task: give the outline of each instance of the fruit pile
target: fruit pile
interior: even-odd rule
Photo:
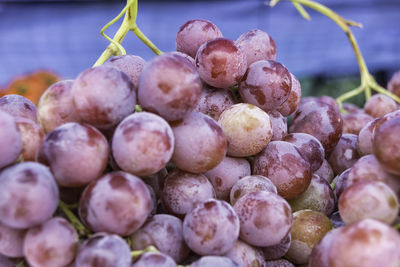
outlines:
[[[330,96],[301,98],[301,86],[296,77],[282,64],[276,61],[277,50],[273,39],[260,29],[245,32],[235,41],[223,37],[221,31],[210,21],[195,19],[182,24],[176,36],[177,51],[162,54],[147,62],[135,55],[115,56],[102,65],[85,70],[74,80],[60,81],[49,87],[42,96],[37,107],[23,96],[9,95],[0,98],[0,265],[43,267],[75,266],[79,267],[184,266],[295,266],[400,266],[400,234],[395,230],[398,226],[400,179],[400,114],[397,103],[385,95],[377,94],[370,98],[363,109],[345,103],[342,111]],[[393,93],[400,94],[400,72],[390,81],[389,88]],[[289,127],[286,119],[291,116]]]

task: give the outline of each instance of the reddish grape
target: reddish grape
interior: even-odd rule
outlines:
[[[134,250],[142,250],[151,245],[155,246],[159,251],[171,257],[178,263],[183,261],[189,255],[189,250],[185,243],[183,238],[182,221],[179,219],[173,216],[165,214],[157,214],[149,219],[143,226],[130,236],[131,242],[131,248]]]
[[[229,258],[224,256],[205,256],[203,257],[202,257],[191,264],[189,265],[192,267],[208,267],[212,266],[225,267],[239,267],[239,265],[235,262]]]
[[[234,245],[232,249],[223,255],[229,258],[240,266],[258,266],[260,267],[264,265],[264,256],[262,250],[259,248],[251,246],[244,242],[240,240],[237,240]]]
[[[183,224],[183,236],[186,243],[193,251],[200,255],[222,255],[226,253],[231,249],[238,238],[240,225],[238,216],[231,206],[227,202],[213,199],[210,199],[199,204],[191,211],[186,215]]]
[[[291,73],[290,72],[291,78],[291,84],[292,84],[288,99],[277,109],[282,115],[286,117],[295,112],[300,104],[301,98],[301,85],[297,78]]]
[[[345,103],[342,103],[342,109],[346,111],[351,114],[352,113],[364,113],[362,109],[361,109],[356,105],[352,103],[347,102],[343,102]]]
[[[193,110],[197,105],[201,95],[202,84],[199,76],[194,66],[183,56],[173,53],[167,53],[154,58],[145,65],[140,76],[138,91],[138,101],[144,110],[150,111],[159,115],[168,121],[180,120]]]
[[[56,209],[58,204],[59,194],[58,188],[53,176],[48,168],[41,164],[34,162],[23,162],[4,169],[0,174],[0,222],[10,227],[18,229],[26,229],[38,225],[51,218]]]
[[[275,245],[267,247],[263,247],[262,249],[264,256],[265,259],[268,260],[276,260],[284,256],[288,251],[290,247],[291,241],[291,234],[289,233],[286,238],[285,238],[279,243]]]
[[[73,104],[72,88],[74,81],[72,80],[64,80],[56,83],[50,86],[42,95],[39,101],[37,112],[38,120],[43,130],[47,133],[67,122],[79,122],[80,120],[79,114],[76,110]]]
[[[112,67],[106,66],[100,66],[88,69],[81,73],[75,80],[71,90],[74,105],[82,121],[101,129],[109,129],[115,126],[126,116],[133,112],[136,102],[136,95],[133,84],[126,74]]]
[[[106,62],[102,65],[113,67],[125,73],[130,79],[134,86],[135,90],[137,90],[139,82],[139,77],[143,68],[144,64],[146,63],[144,59],[139,56],[133,55],[121,55],[119,56],[115,56],[111,58]]]
[[[282,140],[287,134],[288,130],[287,123],[287,119],[280,112],[276,111],[269,111],[268,114],[271,121],[273,135],[271,140],[274,141]]]
[[[129,115],[119,124],[114,133],[112,141],[112,151],[114,159],[120,168],[123,170],[136,175],[144,176],[153,174],[161,170],[168,162],[171,159],[174,148],[174,136],[171,128],[167,122],[162,118],[154,114],[147,112],[142,112]]]
[[[208,20],[198,19],[188,21],[180,27],[177,33],[176,40],[176,46],[177,51],[182,52],[194,58],[200,46],[204,43],[210,40],[217,38],[222,37],[222,34],[218,27]]]
[[[329,162],[325,159],[324,159],[322,164],[320,168],[313,173],[315,174],[331,183],[334,177],[334,173],[331,166],[330,166]]]
[[[372,154],[373,152],[373,142],[375,127],[377,123],[380,119],[378,118],[367,123],[360,131],[358,135],[357,144],[357,148],[360,155],[365,155]]]
[[[309,258],[309,267],[330,267],[328,260],[328,255],[330,248],[331,245],[334,239],[337,235],[343,228],[335,228],[326,233],[322,239],[316,244],[312,250],[311,254]]]
[[[236,41],[236,45],[245,52],[247,61],[247,66],[249,66],[253,63],[260,60],[276,60],[277,52],[276,45],[274,41],[270,35],[263,31],[258,29],[254,29],[246,32],[239,36],[239,37]]]
[[[169,256],[165,254],[157,252],[147,252],[140,255],[140,256],[132,265],[131,267],[146,267],[150,266],[155,267],[176,267],[177,265],[173,259]]]
[[[204,114],[197,112],[192,112],[182,120],[176,121],[171,124],[175,139],[175,146],[172,161],[177,167],[185,171],[195,173],[199,173],[207,171],[217,166],[222,161],[226,154],[227,148],[227,140],[222,129],[215,120]]]
[[[238,214],[240,221],[240,238],[251,245],[264,247],[278,244],[288,235],[292,225],[292,215],[290,206],[283,198],[276,194],[266,191],[250,192],[239,199],[238,199],[234,206],[234,210]]]
[[[333,179],[332,183],[335,184],[334,192],[336,196],[337,199],[340,199],[339,198],[342,193],[348,186],[348,180],[351,169],[347,169],[339,175]]]
[[[4,224],[0,223],[0,255],[4,255],[5,256],[14,258],[15,257],[22,257],[24,256],[23,251],[23,244],[26,232],[26,230],[23,230],[11,228]],[[0,265],[0,266],[4,266],[1,263],[0,261]]]
[[[75,257],[78,246],[78,234],[72,225],[66,220],[60,217],[55,217],[36,227],[29,229],[24,240],[23,250],[25,258],[32,267],[42,267],[65,266],[72,262]]]
[[[178,216],[183,216],[192,210],[197,204],[215,196],[215,192],[211,183],[204,174],[195,174],[186,172],[179,170],[175,170],[166,175],[164,186],[161,197],[162,204],[167,211]]]
[[[388,96],[381,94],[375,94],[365,103],[364,108],[365,112],[375,118],[381,117],[387,114],[396,110],[397,110],[397,104],[393,99]]]
[[[400,71],[396,71],[398,72],[395,72],[389,81],[387,87],[390,92],[400,97]]]
[[[1,111],[0,112],[0,169],[6,166],[15,162],[19,156],[22,150],[23,146],[21,134],[13,117],[5,112]]]
[[[37,109],[35,105],[30,100],[23,96],[19,95],[12,94],[8,94],[3,96],[0,98],[0,111],[3,111],[10,114],[11,116],[16,117],[21,117],[29,119],[35,122],[37,122]]]
[[[278,190],[279,195],[287,199],[295,198],[305,192],[311,181],[311,170],[309,162],[304,159],[293,144],[282,141],[271,141],[263,151],[255,156],[253,166],[253,174],[266,176],[274,183]]]
[[[364,113],[359,112],[357,113],[346,114],[342,115],[343,123],[343,133],[348,133],[358,135],[363,128],[367,124],[374,119],[374,118],[369,115]]]
[[[240,158],[225,157],[221,162],[221,163],[214,168],[204,173],[213,185],[217,198],[222,200],[229,201],[229,195],[232,187],[243,177],[247,176],[251,174],[251,168],[249,163],[246,159]]]
[[[353,134],[343,134],[335,147],[329,155],[328,160],[335,174],[340,174],[345,170],[353,166],[353,165],[360,157],[358,153],[357,146],[357,136]]]
[[[242,78],[246,71],[247,66],[246,57],[244,53],[232,40],[224,38],[216,38],[205,43],[200,46],[197,52],[195,60],[197,69],[201,79],[210,85],[219,88],[226,88],[237,84]]]
[[[43,152],[58,184],[62,186],[72,187],[83,186],[98,178],[102,174],[106,167],[108,161],[109,149],[108,143],[105,137],[95,128],[86,124],[80,124],[75,122],[71,122],[62,125],[50,132],[46,137],[43,144]]]
[[[290,73],[281,63],[270,60],[262,60],[254,63],[249,66],[243,79],[239,85],[239,92],[243,100],[248,103],[255,105],[266,111],[270,111],[278,109],[288,98],[292,87],[292,81]]]
[[[151,198],[149,190],[144,183],[138,177],[121,171],[109,173],[90,183],[82,194],[79,204],[79,215],[83,222],[91,229],[96,232],[102,232],[115,233],[123,236],[131,234],[141,227],[145,221],[151,210]]]
[[[31,120],[21,117],[15,118],[15,120],[17,127],[21,134],[22,148],[21,155],[24,161],[35,161],[35,157],[39,149],[39,148],[43,141],[45,134],[40,126],[35,122]]]

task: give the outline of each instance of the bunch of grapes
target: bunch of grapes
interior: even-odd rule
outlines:
[[[74,80],[61,81],[53,85],[43,94],[37,107],[23,96],[9,95],[0,99],[0,266],[9,266],[23,262],[33,267],[102,267],[175,266],[179,265],[228,267],[235,266],[345,266],[400,266],[400,234],[391,226],[399,222],[400,162],[400,112],[396,103],[391,98],[378,94],[368,100],[362,110],[348,103],[343,106],[347,113],[341,113],[334,100],[327,96],[301,98],[301,86],[297,78],[281,63],[276,61],[277,51],[274,40],[262,30],[252,30],[242,34],[236,41],[224,38],[220,30],[210,21],[195,19],[182,24],[176,36],[177,51],[162,54],[147,62],[135,55],[115,56],[103,65],[85,70]],[[389,89],[400,96],[400,75],[396,74],[389,84]]]

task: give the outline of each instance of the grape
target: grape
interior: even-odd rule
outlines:
[[[248,103],[255,105],[266,111],[270,111],[278,109],[288,98],[291,90],[292,84],[290,72],[281,63],[270,60],[260,60],[250,65],[247,70],[245,75],[239,85],[239,92],[243,100]]]
[[[212,185],[207,178],[207,177],[202,174],[194,174],[178,170],[172,170],[166,177],[161,197],[161,200],[164,207],[169,213],[182,217],[193,209],[197,204],[215,196],[215,192]]]
[[[378,221],[371,219],[366,219],[361,221],[344,227],[334,238],[328,252],[328,261],[331,267],[342,266],[355,266],[372,267],[381,266],[390,267],[399,266],[400,262],[400,253],[398,248],[400,247],[400,236],[398,232],[387,225]]]
[[[286,238],[285,238],[279,243],[275,245],[267,247],[263,247],[262,250],[264,254],[264,258],[267,260],[277,260],[285,255],[288,251],[290,247],[291,241],[291,234],[289,233]]]
[[[82,121],[88,123],[97,128],[102,129],[109,129],[115,126],[126,116],[133,112],[136,102],[136,95],[134,87],[128,76],[124,73],[112,67],[106,66],[100,66],[88,69],[83,72],[77,77],[72,86],[71,93],[73,99],[73,103]]]
[[[324,149],[322,145],[317,138],[309,134],[303,133],[291,133],[283,138],[283,141],[288,142],[294,144],[297,149],[304,159],[310,163],[311,171],[314,172],[318,170],[321,166],[325,157],[325,153]]]
[[[330,267],[328,260],[328,255],[331,244],[338,234],[343,228],[337,228],[331,230],[325,234],[323,238],[316,244],[312,250],[311,254],[309,258],[309,267]]]
[[[345,103],[342,103],[342,108],[345,112],[346,111],[351,114],[352,113],[360,113],[364,114],[363,110],[358,107],[358,106],[352,103],[347,102],[343,102]]]
[[[217,198],[222,200],[229,201],[229,197],[231,189],[241,178],[247,176],[251,174],[251,168],[249,163],[246,159],[240,158],[225,157],[216,167],[204,173],[204,174],[210,181],[213,185]]]
[[[313,173],[315,174],[331,183],[334,177],[334,173],[331,166],[330,165],[326,159],[324,159],[322,164],[320,168]]]
[[[57,208],[59,195],[58,188],[53,176],[47,167],[41,164],[34,162],[23,162],[4,169],[0,174],[0,222],[10,227],[18,229],[24,229],[32,227],[42,223],[50,218]]]
[[[148,176],[142,177],[141,177],[143,181],[147,184],[152,187],[156,195],[156,198],[159,199],[161,195],[161,192],[163,189],[165,177],[167,176],[168,172],[166,168],[162,168],[160,171],[154,174]]]
[[[229,258],[224,256],[204,256],[199,259],[191,264],[189,265],[192,267],[209,267],[213,266],[224,267],[238,267],[239,265]]]
[[[151,245],[155,246],[159,251],[171,257],[177,262],[182,262],[189,255],[189,250],[185,243],[183,238],[182,221],[179,219],[173,216],[165,214],[156,214],[151,218],[138,230],[130,236],[131,242],[131,248],[134,250],[142,250]]]
[[[0,255],[0,266],[5,267],[14,267],[16,266],[14,262],[12,260],[1,254]]]
[[[334,193],[335,193],[337,199],[339,199],[339,198],[342,193],[348,186],[348,180],[351,169],[350,168],[346,170],[345,170],[332,181],[335,185]]]
[[[328,217],[320,212],[309,210],[302,210],[294,213],[293,216],[293,226],[291,230],[292,240],[289,250],[285,257],[295,264],[306,264],[313,248],[323,237],[326,233],[332,229],[332,224]]]
[[[365,112],[375,118],[381,117],[387,114],[396,110],[397,110],[397,104],[393,99],[388,96],[381,94],[375,94],[364,104],[364,108]]]
[[[373,142],[375,127],[377,123],[380,119],[378,118],[367,123],[360,131],[358,135],[357,144],[357,148],[360,155],[365,155],[372,154],[373,152]]]
[[[165,254],[156,252],[147,252],[143,254],[132,264],[132,267],[146,267],[150,266],[155,267],[175,267],[177,266],[174,260],[169,256]]]
[[[269,111],[268,114],[271,121],[273,135],[271,140],[274,141],[282,140],[287,134],[288,131],[287,126],[287,119],[282,114],[277,111]]]
[[[10,114],[11,116],[16,117],[21,117],[32,120],[32,121],[36,122],[37,120],[37,109],[35,105],[28,99],[27,98],[20,95],[10,94],[6,95],[5,95],[0,98],[0,111],[3,111]]]
[[[218,121],[219,125],[221,125],[228,142],[228,156],[243,157],[257,154],[265,148],[271,139],[273,135],[271,119],[268,114],[259,108],[253,105],[244,103],[240,103],[231,106],[222,113]]]
[[[287,199],[295,198],[305,192],[311,181],[311,171],[309,162],[303,159],[303,158],[294,145],[290,143],[282,141],[271,141],[263,151],[255,156],[253,166],[253,174],[266,176],[274,183],[277,188],[279,195]]]
[[[154,114],[146,112],[141,112],[129,115],[119,124],[114,133],[112,141],[112,152],[115,160],[119,167],[123,170],[136,175],[144,176],[153,174],[161,170],[168,162],[171,159],[174,148],[174,136],[171,128],[167,122],[162,118]]]
[[[309,209],[320,212],[328,216],[334,211],[335,205],[335,196],[333,191],[329,183],[324,179],[314,174],[312,177],[310,185],[306,191],[295,199],[289,200],[289,204],[290,204],[293,211],[298,211],[300,210]]]
[[[252,176],[248,176],[244,177],[235,183],[232,188],[230,192],[230,201],[232,205],[234,205],[238,199],[247,194],[252,192],[263,191],[263,190],[271,192],[277,194],[277,189],[275,185],[273,184],[271,180],[264,176],[260,175],[250,175]]]
[[[95,128],[89,125],[71,122],[62,125],[50,132],[46,137],[43,144],[43,151],[46,159],[51,169],[58,184],[62,186],[73,187],[77,187],[85,185],[96,179],[102,174],[106,167],[108,161],[109,149],[108,143],[105,137]]]
[[[397,71],[391,78],[388,83],[387,88],[390,92],[400,97],[400,71]]]
[[[80,122],[80,117],[73,104],[72,88],[74,81],[72,80],[64,80],[56,83],[50,86],[42,95],[39,101],[37,112],[38,120],[41,126],[46,133],[51,131],[65,123],[70,122]]]
[[[336,228],[344,226],[345,224],[340,216],[340,215],[339,211],[336,211],[331,214],[330,219],[332,223],[334,228]]]
[[[218,165],[222,161],[226,154],[227,148],[227,140],[222,129],[215,120],[204,114],[197,112],[192,112],[182,120],[171,123],[171,125],[175,138],[175,146],[172,161],[179,169],[194,173],[201,173],[212,169]]]
[[[298,110],[294,113],[292,121],[289,128],[289,133],[307,133],[317,138],[322,144],[326,151],[334,148],[339,141],[342,134],[342,130],[343,122],[339,112],[336,111],[334,107],[321,101],[311,101],[313,100],[305,102],[299,106]]]
[[[361,157],[352,167],[349,173],[347,184],[347,186],[351,185],[360,181],[370,180],[383,182],[387,184],[394,192],[399,193],[400,191],[400,181],[397,176],[395,176],[387,172],[384,167],[383,168],[374,155],[366,155],[368,156]]]
[[[264,265],[264,256],[262,250],[259,248],[253,247],[240,240],[237,240],[234,245],[232,249],[223,255],[229,258],[240,266],[244,266],[249,267],[258,266],[260,267]]]
[[[175,51],[173,51],[168,53],[173,54],[180,56],[181,56],[187,59],[194,68],[196,67],[195,64],[195,59],[187,54],[181,52]]]
[[[336,112],[340,113],[339,108],[336,101],[333,97],[325,95],[323,95],[318,97],[317,96],[316,100],[328,104],[334,108]]]
[[[226,253],[231,249],[238,238],[240,225],[238,216],[230,205],[224,201],[212,199],[209,199],[199,204],[191,211],[186,215],[183,224],[183,236],[186,243],[190,249],[200,255],[222,255]]]
[[[348,224],[368,218],[379,220],[388,224],[390,224],[394,222],[399,212],[399,204],[395,193],[384,183],[375,181],[362,181],[349,186],[343,192],[340,197],[338,206],[341,217],[346,224]]]
[[[331,152],[328,158],[328,162],[329,162],[335,174],[340,174],[345,170],[353,166],[353,165],[360,157],[358,153],[357,146],[357,136],[353,134],[343,134],[335,147]]]
[[[290,206],[283,198],[276,194],[266,191],[250,192],[237,200],[234,206],[234,210],[238,214],[240,221],[240,238],[244,241],[251,245],[264,247],[278,244],[288,235],[292,225],[292,215]]]
[[[203,113],[210,116],[215,120],[218,120],[222,112],[229,107],[236,103],[235,97],[232,92],[228,89],[224,89],[216,88],[205,85],[203,88],[201,97],[199,102],[195,110],[196,111]]]
[[[195,60],[198,73],[203,81],[212,86],[219,88],[226,88],[237,84],[242,78],[246,71],[247,66],[246,57],[244,53],[232,40],[224,38],[217,38],[204,43],[200,46],[197,52]]]
[[[23,244],[26,231],[17,229],[11,228],[4,224],[0,223],[0,255],[3,255],[9,257],[23,257]],[[0,266],[4,266],[2,265],[1,264],[1,260],[0,262]]]
[[[375,136],[373,142],[373,150],[374,154],[380,163],[388,172],[396,175],[400,175],[400,143],[399,139],[400,125],[400,117],[396,117],[388,120],[379,126],[375,131]]]
[[[36,227],[29,229],[24,240],[23,249],[25,258],[32,267],[38,266],[39,267],[67,266],[75,257],[78,246],[78,236],[76,231],[72,225],[63,218],[55,217]]]
[[[45,135],[41,127],[32,120],[21,117],[17,117],[15,120],[18,129],[21,134],[22,148],[21,155],[24,161],[34,161],[39,147],[43,141]]]
[[[285,259],[279,259],[277,260],[266,261],[265,263],[265,267],[296,267],[291,262]]]
[[[200,46],[204,43],[210,40],[217,38],[222,37],[222,34],[218,27],[208,20],[198,19],[188,21],[180,27],[177,33],[176,39],[176,43],[177,51],[185,53],[194,58]]]
[[[75,262],[75,267],[121,267],[131,267],[131,259],[130,250],[128,245],[120,236],[104,233],[98,233],[85,240],[79,248],[78,251]]]
[[[5,112],[1,111],[0,112],[0,169],[6,166],[15,162],[19,156],[21,152],[23,147],[21,134],[13,117]]]
[[[363,128],[367,124],[374,119],[374,118],[369,115],[364,113],[359,112],[357,113],[346,114],[342,115],[343,123],[343,133],[348,133],[358,135]]]
[[[202,85],[200,78],[194,66],[183,56],[172,53],[167,53],[154,58],[145,65],[143,69],[139,80],[138,95],[138,101],[144,110],[150,111],[159,115],[168,121],[172,121],[181,119],[194,110],[200,100]]]
[[[134,86],[135,90],[137,90],[139,82],[139,77],[143,68],[143,67],[146,63],[144,59],[139,56],[133,55],[122,55],[118,56],[114,56],[102,65],[107,66],[113,67],[125,73],[130,79]]]
[[[263,31],[258,29],[254,29],[246,32],[239,36],[239,37],[236,41],[236,45],[245,52],[246,57],[247,61],[247,66],[249,66],[254,62],[261,60],[276,60],[277,52],[276,44],[270,35]]]
[[[301,100],[301,85],[297,78],[291,73],[290,72],[291,78],[291,84],[292,84],[288,99],[277,109],[282,115],[286,117],[295,112],[299,105]]]
[[[149,190],[144,183],[136,176],[120,171],[109,173],[90,183],[83,192],[79,204],[79,215],[83,222],[91,229],[96,232],[102,232],[115,233],[124,236],[131,234],[142,226],[151,210],[151,198]]]

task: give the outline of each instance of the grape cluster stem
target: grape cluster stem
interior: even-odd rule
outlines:
[[[77,231],[80,237],[81,236],[90,236],[91,233],[90,232],[80,221],[71,210],[71,207],[62,201],[60,199],[58,206],[60,210],[64,213],[73,226]]]
[[[100,32],[102,36],[106,38],[110,43],[97,60],[93,66],[93,67],[98,66],[104,63],[110,56],[115,55],[125,55],[126,51],[121,44],[127,33],[131,31],[158,56],[163,52],[157,48],[141,31],[137,25],[136,22],[138,6],[138,0],[127,0],[127,4],[123,9],[114,19],[109,22],[102,28]],[[124,18],[119,28],[115,34],[113,38],[111,38],[105,34],[106,29],[108,28],[120,19],[123,15]]]
[[[349,26],[363,27],[360,23],[345,19],[332,10],[321,4],[310,0],[290,0],[299,12],[305,19],[310,20],[310,16],[304,8],[303,5],[315,10],[331,19],[344,31],[351,44],[357,59],[359,67],[361,83],[360,86],[345,93],[339,96],[336,100],[341,112],[345,112],[342,108],[342,103],[346,100],[364,92],[366,101],[371,97],[371,91],[373,90],[381,94],[387,95],[400,104],[400,98],[388,91],[377,83],[374,78],[369,72],[367,66],[363,57],[356,39]],[[282,0],[272,0],[270,3],[271,8],[272,7]]]

